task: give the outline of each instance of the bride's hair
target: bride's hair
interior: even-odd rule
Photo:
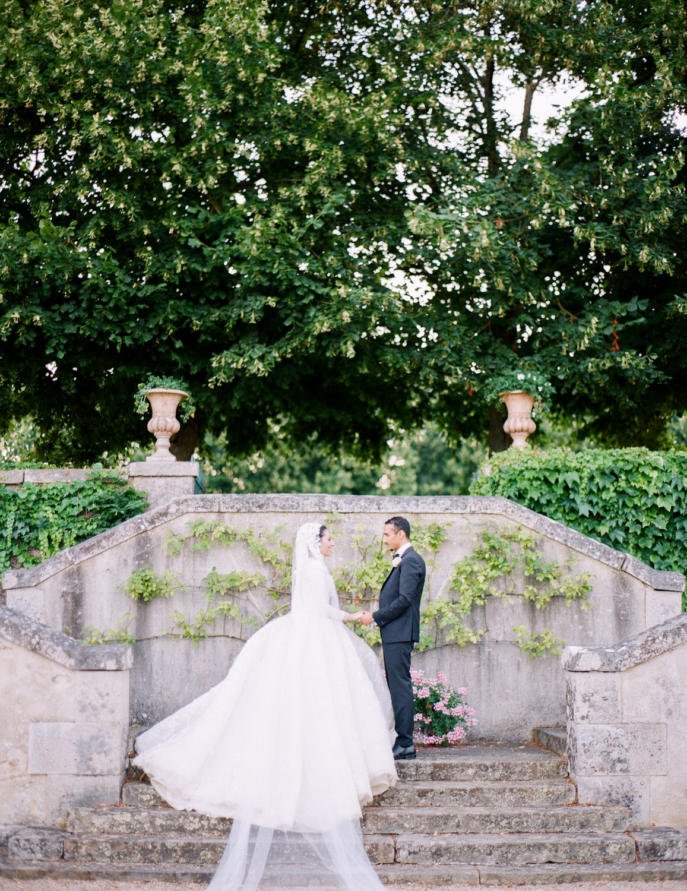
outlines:
[[[327,530],[327,526],[325,525],[321,525],[319,531],[318,536],[319,540],[321,540],[323,536],[325,531]]]

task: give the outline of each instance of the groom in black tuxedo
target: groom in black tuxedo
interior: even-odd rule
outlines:
[[[394,553],[391,570],[381,589],[378,610],[372,614],[364,613],[360,620],[365,624],[375,623],[380,629],[386,675],[394,711],[397,737],[393,750],[395,760],[415,759],[416,755],[413,739],[414,707],[413,689],[410,675],[411,655],[414,644],[419,640],[420,616],[420,604],[426,573],[425,563],[421,556],[415,552],[410,543],[410,524],[404,517],[395,516],[385,522],[382,542]]]

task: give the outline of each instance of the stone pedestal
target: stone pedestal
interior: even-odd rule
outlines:
[[[149,461],[143,462],[132,462],[128,468],[128,482],[135,488],[148,493],[150,508],[157,507],[179,496],[186,496],[194,494],[195,481],[199,471],[199,465],[195,462],[167,461]]]

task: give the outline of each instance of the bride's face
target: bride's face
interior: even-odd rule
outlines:
[[[324,557],[329,557],[334,546],[334,541],[331,533],[329,529],[326,529],[323,534],[320,540],[320,551]]]

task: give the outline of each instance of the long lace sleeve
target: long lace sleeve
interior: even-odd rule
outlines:
[[[342,621],[348,616],[348,613],[340,609],[339,599],[333,579],[328,571],[327,573],[329,584],[329,599],[327,612],[330,617]]]

